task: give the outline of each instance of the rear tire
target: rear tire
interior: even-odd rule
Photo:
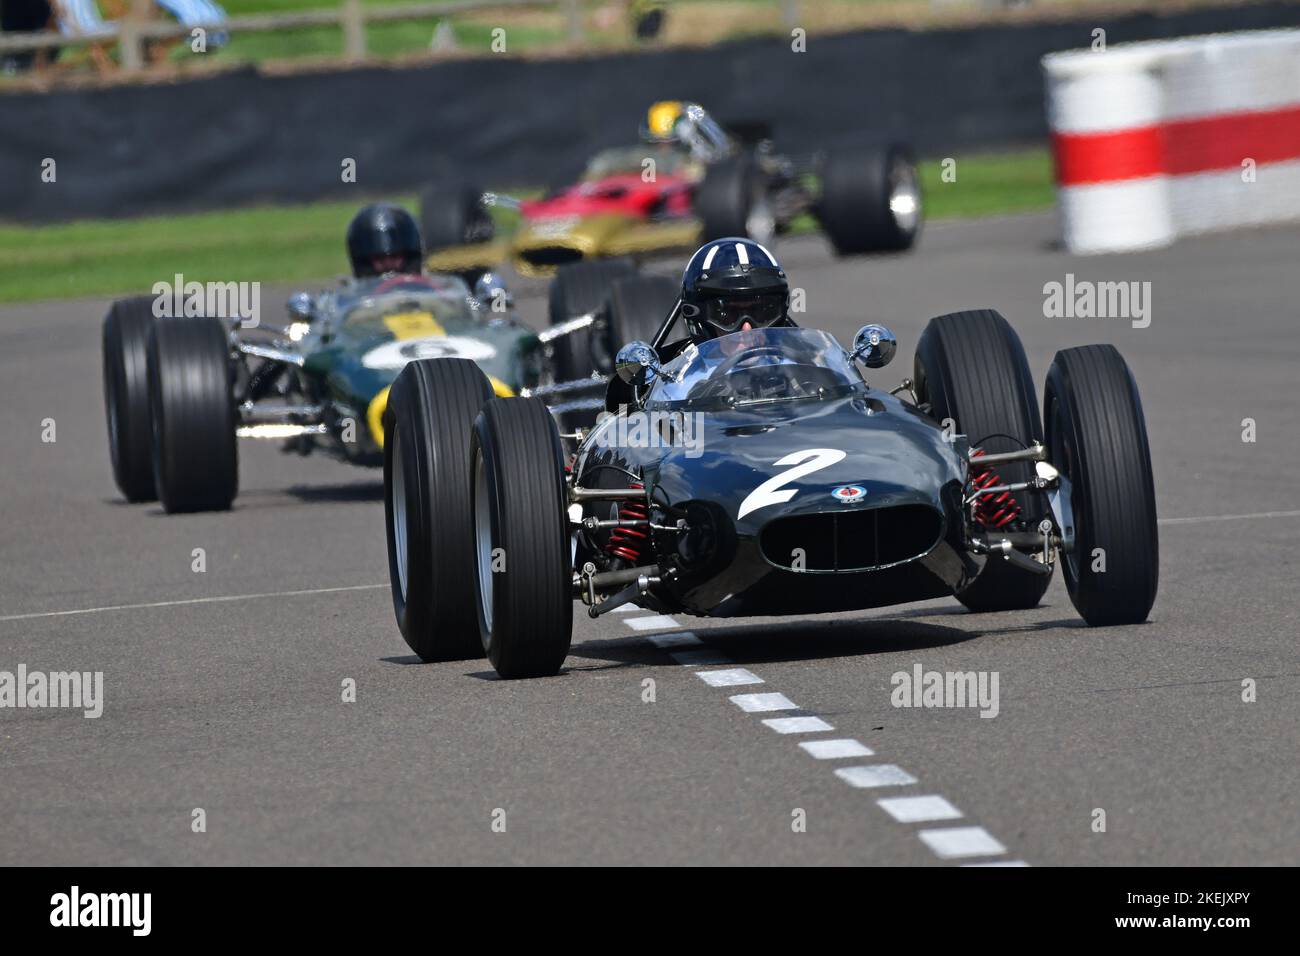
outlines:
[[[572,569],[562,451],[558,431],[545,405],[538,399],[497,399],[486,403],[475,424],[472,443],[475,552],[474,566],[480,635],[485,652],[499,675],[506,679],[555,675],[560,670],[570,646],[572,627]]]
[[[408,363],[393,384],[384,417],[384,479],[388,558],[394,611],[401,634],[413,651],[425,662],[482,657],[473,593],[473,531],[469,470],[470,431],[480,408],[494,395],[489,381],[474,362],[462,358],[423,359]]]
[[[157,500],[154,482],[148,370],[149,336],[155,321],[152,296],[139,296],[115,301],[104,320],[102,337],[103,381],[110,453],[115,482],[127,501],[135,503]]]
[[[550,283],[548,297],[549,325],[554,326],[584,314],[603,312],[609,299],[611,288],[615,280],[636,275],[636,267],[626,258],[582,261],[561,266]],[[595,369],[607,373],[612,370],[612,354],[608,354],[604,342],[596,335],[594,326],[558,338],[551,344],[555,377],[558,382],[589,377]]]
[[[482,191],[470,185],[459,183],[431,183],[422,188],[420,195],[420,222],[424,255],[446,248],[489,241],[495,235],[495,225],[488,211],[482,204]]]
[[[940,423],[951,418],[958,433],[968,436],[972,448],[979,447],[990,453],[1019,450],[1042,438],[1042,427],[1030,372],[1021,341],[1007,321],[994,309],[953,313],[931,319],[918,342],[914,368],[915,387],[921,403],[930,402],[930,416]],[[1030,608],[1039,604],[1051,577],[1023,570],[1002,560],[989,558],[973,582],[956,595],[972,611],[982,612]],[[1032,531],[1049,510],[1040,493],[1015,492],[1024,525]],[[1007,482],[1028,481],[1033,475],[1032,465],[1022,461],[998,466],[998,474]]]
[[[886,147],[863,148],[830,154],[825,160],[821,175],[821,196],[817,209],[818,218],[836,253],[841,256],[881,251],[902,251],[914,246],[922,225],[922,203],[915,161],[909,146],[893,144]]]
[[[1094,345],[1058,351],[1050,368],[1046,384],[1044,410],[1051,461],[1071,482],[1070,500],[1074,518],[1075,546],[1073,553],[1062,557],[1062,571],[1072,603],[1091,627],[1145,622],[1154,602],[1158,581],[1158,532],[1153,479],[1144,416],[1136,384],[1120,353],[1111,345]]]
[[[229,335],[226,324],[218,318],[162,318],[154,324],[150,341],[149,362],[150,403],[153,429],[152,457],[155,485],[166,513],[229,510],[238,488],[237,424],[233,393]]]
[[[771,242],[776,230],[775,222],[767,197],[764,174],[750,153],[742,153],[709,165],[697,190],[694,202],[694,210],[702,225],[702,240],[706,242],[729,237],[747,237],[761,244]]]
[[[673,278],[657,275],[634,275],[616,280],[611,286],[606,314],[606,351],[611,360],[623,346],[633,341],[650,342],[657,332],[678,298],[680,286]]]

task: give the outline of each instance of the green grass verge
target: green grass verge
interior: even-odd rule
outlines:
[[[106,221],[88,221],[46,226],[0,225],[0,303],[141,292],[179,272],[188,280],[291,282],[338,274],[346,269],[343,241],[345,227],[359,202],[347,201]],[[956,159],[956,182],[943,182],[940,161],[925,161],[921,169],[929,218],[968,217],[1045,208],[1054,201],[1050,158],[1044,150],[1005,154],[973,155]],[[414,195],[385,197],[414,206]],[[802,229],[815,229],[811,220],[801,224]]]

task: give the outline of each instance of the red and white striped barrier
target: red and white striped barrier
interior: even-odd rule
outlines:
[[[1183,234],[1300,219],[1300,29],[1238,33],[1121,45],[1105,51],[1073,51],[1049,54],[1043,58],[1062,227],[1066,246],[1074,253],[1116,252],[1167,245]]]

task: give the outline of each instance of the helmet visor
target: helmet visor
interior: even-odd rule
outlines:
[[[751,328],[763,328],[775,324],[785,316],[785,295],[768,293],[742,296],[713,298],[707,302],[704,317],[706,322],[721,333],[726,334],[740,330],[747,325]]]

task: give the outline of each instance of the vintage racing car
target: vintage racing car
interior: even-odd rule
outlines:
[[[167,512],[229,509],[238,489],[237,438],[280,440],[287,451],[303,454],[318,450],[358,465],[382,465],[382,418],[393,379],[410,360],[455,356],[473,362],[494,395],[509,396],[542,385],[555,386],[546,344],[569,333],[565,327],[537,333],[501,307],[506,298],[489,299],[487,282],[474,294],[459,276],[434,274],[385,276],[355,280],[315,296],[302,291],[289,298],[289,323],[282,327],[242,327],[240,321],[213,317],[155,318],[155,297],[141,296],[114,301],[103,324],[104,385],[110,450],[116,484],[129,502],[160,500]],[[577,391],[590,390],[590,383],[578,382]]]
[[[507,258],[521,275],[547,275],[565,263],[620,256],[643,258],[649,255],[693,250],[709,238],[744,235],[763,243],[788,230],[799,217],[811,213],[839,255],[904,250],[914,244],[922,224],[921,196],[913,154],[906,144],[894,143],[817,153],[798,159],[777,154],[766,129],[754,123],[725,132],[698,104],[666,102],[651,106],[641,145],[606,150],[593,157],[579,181],[533,201],[512,199],[457,182],[430,183],[421,193],[421,223],[430,269],[468,273],[495,268]],[[498,239],[489,209],[499,203],[518,208],[522,222],[512,236]]]
[[[1136,385],[1121,355],[1107,344],[1058,351],[1048,374],[1041,418],[1023,348],[1011,326],[995,311],[958,312],[931,319],[917,345],[913,376],[890,391],[869,385],[858,367],[879,368],[893,357],[897,340],[884,326],[865,326],[847,351],[827,332],[793,327],[752,329],[688,345],[662,364],[660,351],[679,313],[674,309],[651,342],[630,343],[619,351],[608,416],[568,450],[545,403],[537,398],[494,398],[490,383],[471,362],[413,361],[399,375],[385,418],[385,502],[392,597],[399,626],[408,644],[426,661],[485,653],[503,678],[555,674],[569,650],[575,601],[594,618],[629,602],[657,611],[712,616],[793,615],[872,608],[950,595],[978,612],[1036,606],[1058,564],[1076,609],[1090,626],[1144,622],[1157,593],[1158,549],[1154,493],[1144,418]]]

